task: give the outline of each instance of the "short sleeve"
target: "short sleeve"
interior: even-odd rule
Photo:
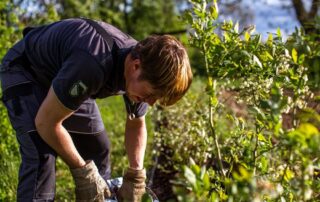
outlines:
[[[104,75],[99,63],[95,59],[95,58],[84,51],[80,50],[76,51],[73,51],[71,55],[63,62],[62,66],[57,75],[52,82],[52,86],[58,98],[63,105],[68,108],[72,110],[78,109],[82,102],[88,98],[92,95],[96,94],[103,85],[103,81]]]
[[[130,116],[130,114],[134,114],[135,116],[133,117],[138,118],[143,116],[147,113],[148,105],[148,104],[143,102],[139,103],[132,103],[129,98],[125,95],[123,95],[124,100],[127,112]]]

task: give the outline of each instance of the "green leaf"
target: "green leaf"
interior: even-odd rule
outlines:
[[[205,14],[201,11],[203,10],[198,9],[194,9],[194,13],[202,20],[205,18]]]
[[[261,108],[260,108],[256,106],[254,106],[253,109],[257,114],[257,118],[260,120],[265,120],[266,118],[265,114],[262,112]],[[269,107],[269,106],[268,104],[265,108]],[[264,102],[260,103],[262,104],[266,103]],[[263,110],[263,107],[262,108]]]
[[[251,58],[251,54],[247,51],[245,50],[241,50],[241,52],[243,56],[244,57],[248,57],[246,58],[244,59],[250,59]]]
[[[262,156],[260,160],[260,163],[262,172],[266,172],[268,169],[269,162],[268,161],[266,157],[264,156]]]
[[[253,61],[261,68],[262,68],[262,64],[259,59],[256,55],[253,55]]]
[[[210,10],[210,14],[211,16],[215,21],[218,17],[218,11],[214,5],[209,8]]]
[[[259,133],[258,136],[258,140],[263,142],[267,142],[267,141],[263,135],[264,134]]]
[[[272,45],[273,43],[273,35],[270,33],[268,37],[267,44]]]
[[[316,127],[313,125],[309,123],[303,123],[299,126],[298,130],[306,136],[306,138],[309,138],[314,135],[320,135],[318,130],[317,127]]]
[[[265,51],[265,53],[268,58],[268,59],[273,60],[274,58],[273,57],[269,52]]]
[[[193,24],[193,18],[191,12],[187,11],[188,12],[185,12],[183,16],[185,20],[186,19],[187,20],[189,24]]]
[[[203,183],[204,189],[207,190],[210,188],[210,179],[207,171],[206,166],[202,166],[201,171],[201,179]]]
[[[295,48],[292,49],[292,55],[291,53],[292,57],[292,58],[295,63],[297,63],[298,59],[298,54]]]
[[[239,22],[237,22],[234,27],[234,31],[235,33],[239,33]]]
[[[195,160],[194,162],[193,158],[190,157],[189,160],[191,166],[196,165]]]
[[[239,173],[237,172],[233,172],[232,174],[235,180],[239,181],[240,182],[247,181],[247,182],[251,180],[251,175],[247,170],[245,167],[241,166],[239,168]]]
[[[202,14],[203,12],[205,16],[206,11],[207,3],[206,1],[203,1],[202,6]]]
[[[305,59],[305,54],[301,54],[298,59],[298,63],[302,65],[304,63]]]
[[[244,37],[245,41],[249,42],[248,41],[250,40],[250,34],[247,32],[246,31]]]
[[[274,134],[275,136],[279,136],[280,131],[281,133],[282,127],[282,123],[280,120],[276,125],[275,123],[274,130]]]
[[[219,101],[217,97],[211,97],[210,99],[211,103],[211,106],[216,107],[218,105]]]
[[[240,166],[239,170],[241,174],[241,177],[242,175],[243,179],[247,179],[247,180],[251,178],[251,174],[247,171],[247,169],[241,166]]]
[[[203,177],[203,181],[204,189],[207,190],[210,188],[210,180],[209,176],[207,172],[206,171]]]
[[[193,171],[195,175],[200,175],[201,171],[201,169],[198,165],[194,164],[196,165],[193,165],[190,167],[192,171]]]
[[[285,172],[284,176],[284,180],[288,182],[289,181],[295,176],[294,172],[289,169],[286,169]]]
[[[279,28],[277,28],[277,36],[278,38],[282,38],[281,29]]]
[[[202,166],[201,168],[200,175],[200,179],[202,180],[206,172],[206,166]]]
[[[224,32],[224,37],[226,42],[229,42],[230,40],[230,38],[228,32]]]
[[[196,175],[194,173],[189,167],[185,166],[184,167],[184,176],[192,186],[196,186]]]
[[[260,47],[259,46],[261,42],[261,38],[262,38],[260,34],[259,34],[257,35],[256,35],[255,39],[256,45],[255,43],[256,47]]]
[[[219,8],[216,0],[214,0],[213,5],[217,14],[218,17],[219,9]]]

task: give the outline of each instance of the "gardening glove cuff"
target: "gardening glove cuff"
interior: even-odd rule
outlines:
[[[145,192],[145,188],[146,186],[145,182],[146,178],[146,173],[145,169],[139,170],[128,168],[128,169],[123,177],[123,183],[118,192],[117,193],[117,197],[118,201],[123,202],[121,201],[130,202],[140,202]]]
[[[104,202],[105,197],[110,197],[111,193],[104,179],[101,177],[95,164],[93,161],[88,161],[84,167],[72,169],[70,170],[73,177],[75,183],[75,187],[76,201],[79,202]]]

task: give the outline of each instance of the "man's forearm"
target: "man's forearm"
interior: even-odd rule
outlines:
[[[78,152],[72,140],[70,135],[64,127],[60,124],[54,126],[44,125],[38,125],[37,128],[40,135],[45,142],[54,149],[70,168],[74,168],[81,167],[85,165],[85,162]]]
[[[141,118],[133,120],[127,120],[125,135],[125,144],[126,150],[128,157],[129,162],[129,166],[134,169],[141,169],[143,168],[144,156],[146,147],[147,137],[147,132],[145,124],[144,117],[141,117]]]
[[[85,162],[80,155],[74,145],[70,135],[67,131],[62,125],[63,120],[72,115],[73,111],[63,106],[57,97],[54,92],[53,87],[51,87],[48,92],[47,96],[41,105],[38,111],[37,115],[35,119],[35,124],[39,134],[46,143],[54,149],[69,166],[69,167],[74,168],[85,166]]]

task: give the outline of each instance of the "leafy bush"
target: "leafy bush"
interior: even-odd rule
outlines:
[[[274,201],[278,200],[301,201],[319,198],[320,183],[318,171],[320,165],[319,154],[320,132],[320,117],[318,112],[309,107],[312,102],[314,107],[320,103],[310,88],[318,85],[316,78],[309,82],[310,70],[315,64],[319,64],[319,49],[312,37],[303,36],[301,32],[293,34],[287,42],[283,42],[280,29],[276,34],[270,34],[266,42],[261,42],[261,35],[253,33],[253,26],[240,31],[238,23],[230,21],[218,22],[218,7],[216,1],[191,0],[193,8],[185,13],[184,17],[192,29],[190,33],[190,44],[201,51],[205,62],[207,77],[205,92],[208,98],[206,106],[201,106],[197,99],[191,98],[185,100],[185,109],[179,105],[175,108],[170,109],[170,115],[162,112],[162,116],[157,120],[165,120],[158,132],[162,135],[156,135],[160,149],[166,150],[171,149],[169,162],[177,163],[174,168],[180,167],[180,176],[176,180],[176,189],[177,199],[181,201]],[[303,53],[300,49],[307,44],[315,49]],[[193,162],[188,166],[181,167],[181,163],[187,162],[191,156]]]
[[[199,163],[203,163],[209,157],[211,149],[207,143],[212,141],[208,135],[207,113],[205,113],[205,104],[204,100],[207,96],[202,96],[200,91],[200,93],[194,89],[198,90],[202,80],[198,80],[193,82],[191,89],[183,99],[177,103],[175,107],[161,108],[159,105],[157,110],[154,111],[153,115],[153,119],[156,125],[156,132],[154,138],[154,152],[159,153],[164,151],[163,144],[170,147],[166,149],[173,149],[174,153],[170,158],[171,162],[166,162],[169,164],[176,162],[184,163],[188,163],[189,156],[193,156],[197,161]]]
[[[2,103],[0,103],[0,138],[1,142],[0,147],[0,201],[14,201],[16,197],[16,190],[18,174],[19,162],[20,161],[17,142],[16,141],[13,130],[10,125],[11,125],[8,119],[6,110]],[[18,34],[21,30],[21,25],[16,15],[12,12],[14,9],[13,5],[9,3],[9,1],[5,0],[0,3],[0,60],[2,58],[8,48],[17,40]],[[1,89],[0,91],[0,96],[2,97]]]

